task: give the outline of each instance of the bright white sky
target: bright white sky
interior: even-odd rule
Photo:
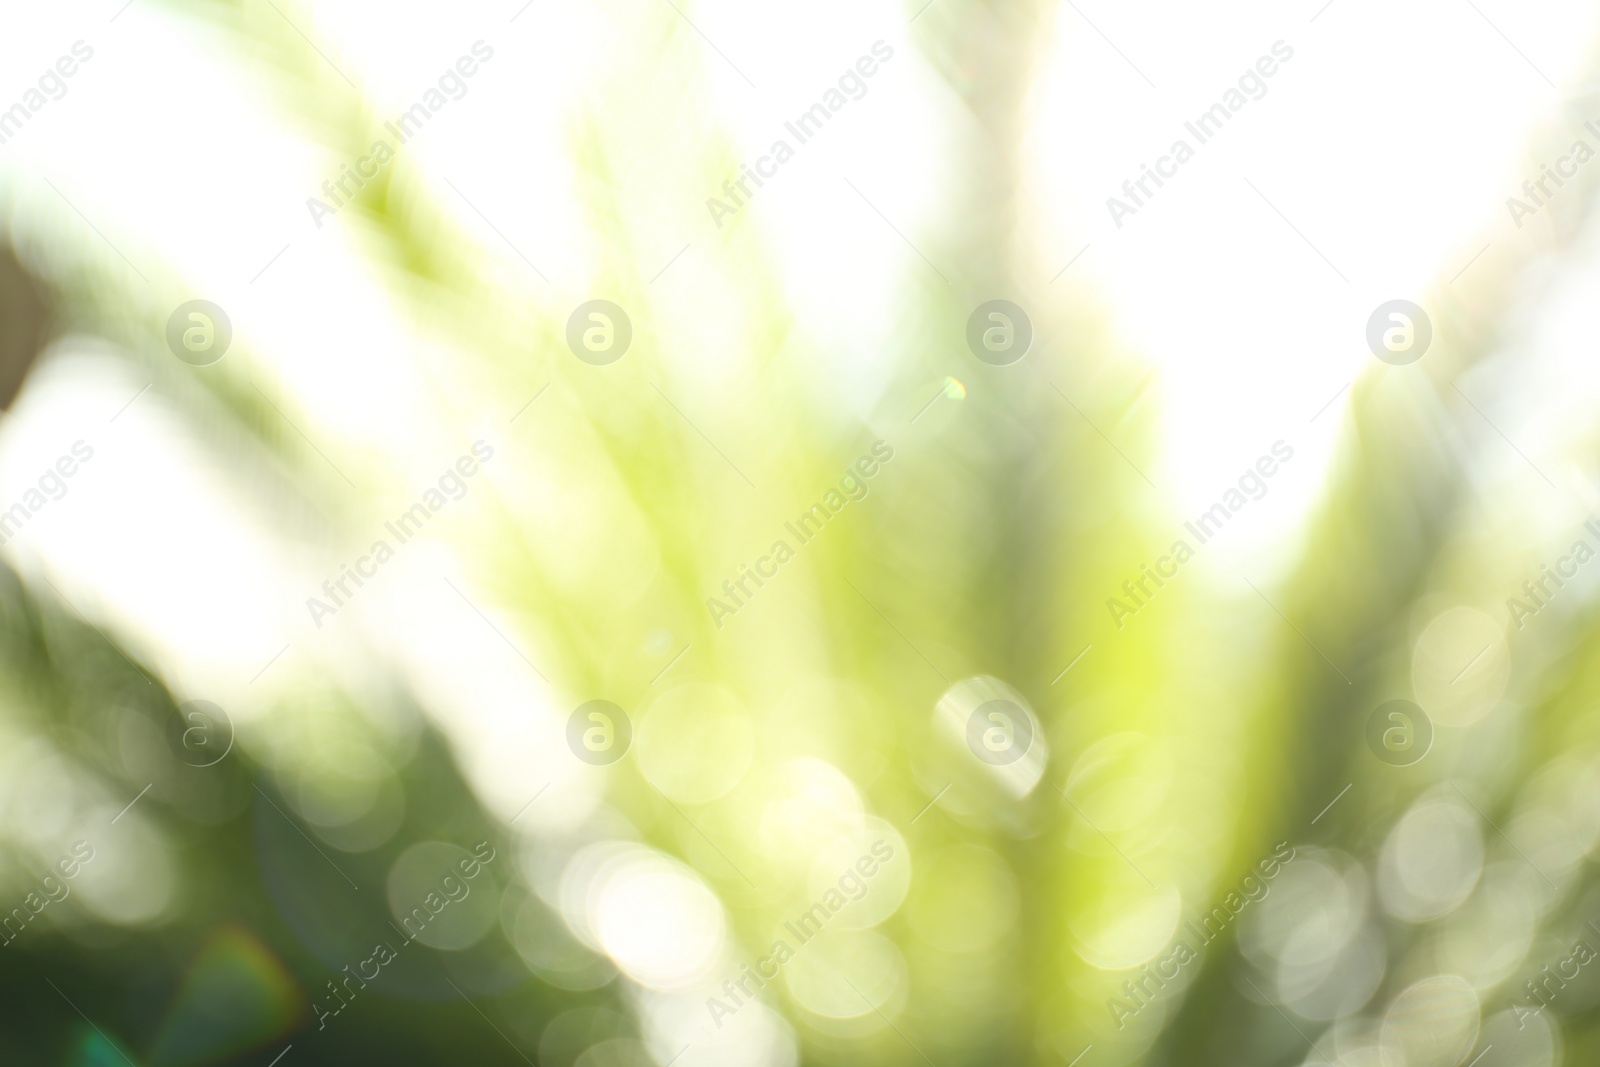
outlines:
[[[1593,5],[1337,0],[1325,7],[1260,3],[1130,9],[1101,1],[1062,6],[1044,35],[1025,158],[1036,283],[1023,300],[1082,302],[1109,315],[1132,357],[1153,369],[1165,445],[1151,473],[1175,518],[1199,513],[1280,437],[1297,456],[1223,544],[1243,556],[1282,543],[1321,491],[1349,390],[1310,426],[1310,417],[1358,374],[1385,373],[1360,342],[1370,309],[1396,296],[1425,300],[1485,247],[1510,255],[1515,234],[1503,202],[1535,168],[1524,156],[1533,128],[1582,133],[1549,83],[1572,85],[1595,29]],[[366,232],[348,216],[314,227],[304,203],[342,163],[305,139],[276,89],[214,30],[148,0],[12,12],[29,29],[0,36],[1,100],[13,99],[80,38],[95,50],[67,88],[0,151],[8,194],[25,220],[48,212],[98,254],[110,253],[44,181],[51,181],[174,303],[198,293],[222,303],[260,357],[254,375],[292,398],[302,426],[359,481],[403,497],[459,449],[459,426],[477,419],[485,436],[504,413],[443,411],[422,368],[450,357],[448,339],[417,335],[358,256]],[[724,137],[735,159],[752,160],[878,39],[895,51],[868,86],[751,204],[783,270],[798,332],[828,352],[865,413],[883,401],[906,287],[933,284],[928,269],[864,204],[853,183],[922,249],[939,247],[941,167],[949,116],[962,106],[920,56],[906,13],[893,5],[825,4],[802,17],[728,2],[693,5],[688,13],[715,48],[681,24],[669,51],[700,77],[680,90],[702,127],[640,133],[640,166],[659,169],[669,190],[632,220],[663,277],[663,320],[696,355],[691,372],[715,382],[741,354],[703,309],[730,296],[696,171],[673,161],[670,138]],[[414,18],[378,2],[285,9],[386,115],[405,109],[480,38],[495,51],[456,100],[403,149],[445,209],[537,300],[561,308],[585,290],[601,251],[575,209],[574,137],[588,108],[628,109],[656,74],[638,58],[638,23],[670,29],[680,17],[622,6],[536,3],[420,5]],[[114,616],[140,620],[151,642],[207,686],[253,675],[280,647],[309,632],[300,604],[282,589],[315,589],[330,565],[254,539],[250,516],[228,511],[227,478],[194,442],[174,440],[163,397],[146,395],[113,425],[103,421],[143,384],[101,360],[43,379],[4,423],[0,496],[11,501],[78,436],[116,442],[8,553],[40,556]],[[1104,201],[1160,154],[1278,40],[1294,49],[1267,86],[1137,214],[1116,228]],[[1564,371],[1567,396],[1593,390],[1592,360]],[[1081,370],[1060,353],[1041,356],[1069,392]],[[452,185],[551,280],[540,282]],[[118,522],[145,501],[166,520]],[[159,486],[141,483],[139,470],[166,470]]]
[[[1515,235],[1503,203],[1535,168],[1524,150],[1535,127],[1564,142],[1582,131],[1560,111],[1578,74],[1595,26],[1592,4],[1334,1],[1330,4],[1122,5],[1090,0],[1061,8],[1045,34],[1025,158],[1038,280],[1028,298],[1089,304],[1111,317],[1130,354],[1154,370],[1165,446],[1151,473],[1176,517],[1202,511],[1279,437],[1293,444],[1297,459],[1226,542],[1230,553],[1283,542],[1321,490],[1348,390],[1311,426],[1309,417],[1358,374],[1384,373],[1360,342],[1370,309],[1396,296],[1426,300],[1481,250],[1510,252]],[[872,409],[898,356],[894,332],[906,287],[930,284],[926,266],[865,207],[853,183],[921,247],[938,247],[945,122],[960,103],[920,56],[907,14],[896,5],[825,3],[805,15],[726,2],[691,5],[692,33],[666,5],[652,15],[633,6],[535,4],[418,5],[415,18],[375,1],[286,9],[386,115],[406,108],[480,38],[496,52],[425,133],[403,148],[443,206],[533,298],[559,308],[585,290],[601,251],[571,205],[576,186],[571,151],[587,108],[629,109],[631,93],[664,91],[637,55],[639,24],[678,29],[671,51],[703,71],[682,93],[704,127],[641,133],[641,166],[660,169],[667,192],[632,221],[652,251],[647,274],[671,262],[662,317],[699,356],[692,372],[716,381],[738,354],[695,296],[697,284],[727,295],[697,175],[657,149],[697,136],[725,136],[735,157],[752,160],[877,39],[895,51],[856,100],[752,204],[783,268],[798,331],[838,356],[832,369]],[[29,28],[0,36],[0,100],[14,99],[80,38],[95,55],[0,154],[0,172],[21,219],[50,214],[98,254],[111,254],[44,181],[52,182],[173,302],[201,293],[225,306],[260,358],[254,374],[293,401],[302,426],[361,481],[403,497],[459,450],[462,422],[499,426],[501,413],[444,411],[420,367],[450,357],[448,339],[415,335],[358,255],[366,233],[348,217],[315,229],[304,205],[340,162],[306,139],[261,71],[234,61],[223,37],[148,0],[10,12]],[[78,436],[109,442],[78,483],[6,551],[43,558],[87,599],[125,621],[137,618],[180,676],[228,689],[309,630],[294,589],[315,589],[329,564],[259,540],[198,442],[175,440],[163,397],[146,395],[113,425],[104,420],[142,383],[102,360],[39,381],[1,429],[0,497],[11,501]],[[1104,205],[1280,39],[1295,50],[1255,99],[1120,230]],[[1593,391],[1593,360],[1567,365],[1565,396]],[[475,204],[551,281],[539,281],[451,185]],[[1051,372],[1070,390],[1076,367],[1055,353]],[[1541,341],[1550,350],[1572,350],[1564,334]]]

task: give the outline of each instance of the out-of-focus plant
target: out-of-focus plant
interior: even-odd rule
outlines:
[[[82,365],[111,382],[146,380],[166,439],[253,539],[238,568],[259,567],[282,607],[255,677],[200,671],[150,611],[78,603],[49,552],[16,556],[1,581],[4,898],[31,913],[0,965],[17,1017],[0,1044],[17,1061],[174,1063],[290,1062],[789,1063],[1329,1063],[1558,1064],[1593,1048],[1594,971],[1563,972],[1600,909],[1584,866],[1600,835],[1586,609],[1540,616],[1537,644],[1496,614],[1541,554],[1501,501],[1582,523],[1593,480],[1495,475],[1508,440],[1480,407],[1507,379],[1507,324],[1528,313],[1530,278],[1583,269],[1594,178],[1584,176],[1564,225],[1489,252],[1467,281],[1432,293],[1436,339],[1426,362],[1357,378],[1336,465],[1286,575],[1254,583],[1188,565],[1126,627],[1109,631],[1104,603],[1183,535],[1172,503],[1146,475],[1161,423],[1148,378],[1098,315],[1059,305],[1033,273],[1025,131],[1051,4],[946,4],[910,34],[960,133],[938,182],[938,225],[893,235],[892,351],[845,375],[837,338],[806,316],[757,211],[702,225],[676,288],[660,219],[740,174],[736,145],[708,120],[723,59],[673,6],[632,14],[612,84],[567,130],[573,224],[589,238],[587,272],[526,254],[423,149],[399,153],[340,207],[326,238],[327,291],[237,314],[231,351],[203,372],[170,356],[165,333],[185,269],[89,243],[69,205],[10,218],[20,267],[0,266],[0,379],[39,361],[35,389]],[[336,164],[366,157],[388,118],[321,50],[309,11],[245,2],[160,11],[250,66],[274,117]],[[1032,310],[1033,351],[1015,367],[967,359],[968,316],[996,293],[1018,293]],[[399,383],[354,418],[300,358],[351,313],[402,347],[326,357],[351,398],[380,377]],[[1369,749],[1369,713],[1396,695],[1416,700],[1431,725],[1426,757],[1401,767]],[[568,347],[572,309],[600,296],[626,310],[633,336],[623,360],[598,367]],[[78,839],[95,851],[60,903],[33,909],[28,896]],[[846,180],[864,219],[896,231],[892,200]],[[229,722],[192,718],[199,682],[223,689]],[[441,882],[482,841],[498,856],[455,890]],[[431,517],[415,548],[388,528],[420,500]],[[984,758],[989,730],[1028,737],[1023,759]],[[230,742],[221,761],[189,760],[197,728]],[[8,171],[8,197],[32,206],[36,182]],[[442,481],[470,453],[482,469]]]

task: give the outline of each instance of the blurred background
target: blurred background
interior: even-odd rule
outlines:
[[[89,0],[0,11],[0,1062],[78,1067],[388,1063],[699,1067],[818,1064],[1557,1066],[1600,1056],[1600,680],[1589,658],[1600,644],[1600,379],[1592,324],[1600,272],[1600,10],[1567,0],[1160,2],[513,0],[440,5],[349,0]]]

